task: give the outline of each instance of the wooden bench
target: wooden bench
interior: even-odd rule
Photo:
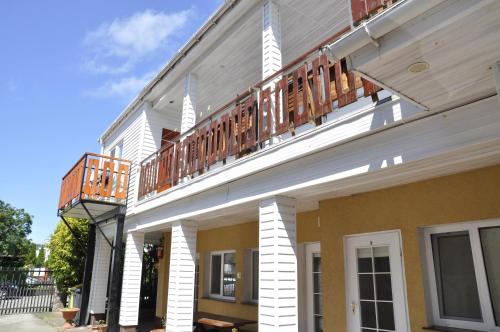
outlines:
[[[195,327],[195,332],[201,332],[208,331],[207,328],[214,328],[215,330],[226,331],[234,331],[233,329],[239,330],[240,327],[251,324],[256,324],[257,322],[255,321],[243,319],[220,315],[203,312],[195,312],[193,316],[193,320]]]

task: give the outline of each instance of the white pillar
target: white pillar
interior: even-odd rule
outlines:
[[[184,78],[184,88],[183,105],[181,123],[181,135],[187,131],[195,125],[196,119],[196,105],[197,83],[197,79],[195,75],[190,73]]]
[[[296,230],[296,214],[295,199],[286,197],[273,197],[260,202],[259,207],[259,298],[258,323],[260,332],[277,331],[298,332],[298,292]]]
[[[263,22],[262,47],[263,51],[262,66],[262,77],[263,79],[271,75],[282,68],[281,38],[281,28],[279,8],[277,4],[271,0],[263,2]]]
[[[111,247],[104,238],[104,236],[99,232],[97,232],[96,236],[92,277],[89,301],[89,308],[88,313],[94,315],[105,315],[106,294],[108,283],[109,268],[111,253]]]
[[[281,34],[281,23],[279,6],[272,0],[267,0],[263,2],[262,21],[262,79],[265,79],[282,68]],[[275,133],[275,121],[276,121],[274,112],[275,108],[275,97],[274,93],[271,93],[271,133]],[[274,79],[266,83],[263,87],[263,89],[270,87],[273,92],[275,83],[281,79],[281,74]],[[272,137],[270,142],[278,142],[281,137]]]
[[[192,332],[194,300],[195,274],[197,229],[195,223],[191,221],[176,221],[172,226],[169,281],[168,290],[168,299],[166,321],[166,332]]]
[[[119,325],[123,327],[132,327],[138,325],[138,321],[140,297],[144,243],[144,233],[138,232],[128,232],[126,235],[125,256],[124,261],[123,275],[122,290],[120,310]]]

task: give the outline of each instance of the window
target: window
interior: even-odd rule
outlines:
[[[252,250],[252,265],[251,269],[252,275],[251,273],[252,278],[251,285],[251,301],[254,302],[258,302],[259,282],[259,251],[257,250]]]
[[[500,331],[500,221],[485,221],[476,223],[458,224],[434,227],[425,229],[424,233],[426,246],[427,267],[429,275],[429,287],[434,325],[447,326],[468,329]]]
[[[109,154],[111,157],[120,158],[122,157],[123,149],[123,141],[122,141],[117,144],[111,149]]]
[[[234,299],[235,295],[236,269],[235,258],[235,254],[234,250],[229,252],[217,252],[211,253],[210,262],[211,266],[210,281],[210,295],[214,297]]]
[[[320,253],[313,253],[312,258],[312,263],[313,297],[313,301],[314,305],[313,308],[314,330],[316,332],[323,332],[323,310],[322,305],[321,274],[321,258]]]

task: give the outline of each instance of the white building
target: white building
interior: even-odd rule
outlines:
[[[265,331],[453,331],[500,331],[500,121],[500,2],[488,0],[295,0],[243,1],[226,1],[101,135],[102,155],[87,155],[64,177],[59,212],[63,216],[94,217],[95,247],[91,240],[92,260],[87,264],[88,313],[98,318],[106,315],[111,330],[132,331],[139,325],[141,277],[144,242],[161,243],[164,253],[158,264],[158,282],[155,316],[166,317],[166,331],[191,331],[201,317],[226,322],[256,321],[241,329]],[[123,241],[125,245],[123,274],[120,267]]]

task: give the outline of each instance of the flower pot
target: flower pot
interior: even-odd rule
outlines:
[[[158,329],[154,329],[149,332],[165,332],[165,329],[164,328],[160,328]]]
[[[61,310],[62,315],[65,320],[65,322],[63,326],[63,329],[68,329],[73,328],[73,320],[75,319],[76,315],[80,310],[79,308],[65,308]]]

